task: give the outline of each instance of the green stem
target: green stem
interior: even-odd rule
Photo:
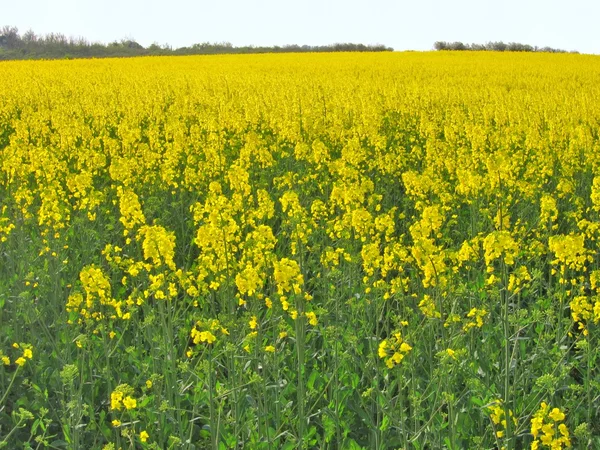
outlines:
[[[3,404],[11,389],[12,385],[13,385],[17,375],[20,371],[21,366],[18,366],[14,373],[12,378],[4,394],[0,400],[0,405],[2,405]]]

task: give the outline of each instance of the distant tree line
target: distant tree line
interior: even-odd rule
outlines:
[[[44,35],[37,35],[31,30],[21,35],[16,27],[4,26],[0,31],[0,60],[29,59],[56,59],[122,57],[160,55],[232,54],[257,53],[316,52],[370,52],[393,51],[392,48],[381,45],[369,45],[346,43],[320,46],[298,45],[274,46],[247,46],[237,47],[228,42],[218,43],[200,43],[187,47],[173,48],[169,45],[161,45],[154,43],[146,48],[134,40],[126,39],[109,43],[91,43],[84,38],[77,38],[69,37],[59,33],[52,33]]]
[[[561,53],[567,53],[567,51],[565,50],[548,47],[541,47],[518,43],[513,42],[505,43],[501,41],[497,42],[489,42],[485,44],[465,44],[461,42],[452,42],[438,41],[434,43],[434,49],[440,51],[495,51],[502,52],[506,51],[513,52],[538,52]],[[572,51],[569,53],[579,53],[576,51]]]

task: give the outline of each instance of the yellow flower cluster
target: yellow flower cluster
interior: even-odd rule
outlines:
[[[31,360],[33,357],[33,347],[29,344],[25,344],[13,343],[12,347],[16,350],[21,350],[22,352],[20,356],[17,356],[14,362],[17,366],[21,367],[25,365],[28,359]],[[4,366],[11,366],[11,360],[9,356],[4,354],[2,350],[0,350],[0,360]]]
[[[85,267],[80,273],[80,279],[83,293],[77,291],[69,296],[66,307],[67,311],[77,313],[79,317],[77,322],[82,323],[84,319],[92,319],[95,321],[99,321],[107,317],[112,318],[129,319],[129,313],[123,312],[124,303],[111,297],[112,292],[111,283],[103,270],[95,265],[91,265]]]
[[[504,437],[507,426],[507,421],[505,415],[505,409],[502,400],[497,400],[492,404],[487,407],[491,419],[495,429],[496,437],[500,438]],[[518,424],[516,417],[514,417],[512,410],[509,410],[509,414],[515,426]]]
[[[304,279],[300,271],[300,267],[296,261],[288,258],[283,258],[280,260],[274,262],[274,277],[277,284],[277,290],[280,295],[283,295],[291,291],[295,294],[301,294]]]
[[[390,369],[401,362],[404,358],[413,348],[406,342],[404,340],[400,332],[395,332],[387,339],[381,341],[378,348],[378,357],[385,360],[386,366]]]
[[[548,245],[550,250],[555,254],[555,258],[552,264],[560,265],[562,274],[564,274],[565,269],[578,270],[584,269],[585,263],[593,260],[588,249],[586,249],[584,243],[586,237],[582,234],[571,234],[567,235],[550,236]]]
[[[429,318],[441,318],[441,314],[439,310],[436,309],[436,305],[433,299],[430,295],[425,294],[423,298],[419,303],[418,307],[425,316]]]
[[[125,410],[129,410],[137,408],[137,400],[133,397],[134,389],[127,384],[121,384],[111,393],[110,398],[110,406],[112,410],[120,411],[124,408]]]
[[[486,264],[488,267],[488,272],[493,271],[493,267],[491,264],[496,260],[502,257],[507,265],[513,265],[518,254],[519,248],[518,244],[511,235],[509,231],[503,230],[499,231],[495,231],[487,235],[483,241],[484,255]]]
[[[213,320],[203,321],[201,320],[197,321],[190,332],[190,344],[196,346],[202,343],[209,344],[213,344],[217,339],[215,333],[219,332],[223,336],[229,335],[229,331],[221,325],[218,319],[211,319]],[[193,347],[190,347],[185,354],[189,357],[195,356],[196,352]]]
[[[484,309],[480,308],[473,308],[467,313],[465,323],[463,327],[464,331],[467,331],[475,327],[480,329],[484,324],[483,318],[489,313]]]
[[[567,416],[557,408],[551,408],[547,403],[542,402],[540,407],[531,420],[531,433],[535,439],[531,445],[531,450],[536,450],[540,448],[540,444],[544,448],[549,448],[553,450],[559,450],[567,447],[571,447],[571,443],[569,431],[567,427],[564,423],[558,423],[564,421]]]
[[[2,207],[0,214],[0,243],[6,242],[10,234],[15,227],[14,223],[11,223],[9,218],[5,216],[7,209],[6,205]]]
[[[119,220],[123,225],[125,229],[123,234],[128,235],[131,229],[139,225],[144,225],[146,222],[140,203],[139,198],[132,189],[124,189],[120,185],[117,189],[117,194],[119,198],[119,205],[121,216]]]
[[[575,296],[570,303],[571,315],[574,322],[578,325],[578,329],[582,331],[583,335],[587,336],[589,332],[586,324],[592,321],[596,323],[600,322],[600,300],[596,296],[596,301],[591,301],[587,296]]]
[[[151,260],[153,265],[158,268],[165,264],[170,270],[175,270],[174,256],[175,252],[175,237],[173,233],[168,231],[161,226],[144,226],[140,228],[139,233],[143,240],[143,252],[145,260]]]

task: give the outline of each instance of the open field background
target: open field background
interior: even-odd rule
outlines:
[[[598,368],[600,331],[600,58],[582,55],[458,53],[424,53],[261,55],[1,63],[0,73],[0,447],[15,448],[331,449],[600,448],[600,372]]]

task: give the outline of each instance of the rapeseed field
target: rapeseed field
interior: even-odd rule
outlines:
[[[0,448],[105,449],[522,449],[600,448],[600,58],[586,55],[440,52],[429,53],[239,55],[0,63]]]

